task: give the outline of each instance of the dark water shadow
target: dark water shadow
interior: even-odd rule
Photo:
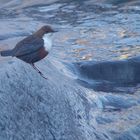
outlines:
[[[121,93],[130,94],[134,94],[134,92],[138,89],[137,85],[139,85],[134,83],[130,84],[128,83],[124,84],[120,84],[112,83],[107,81],[105,82],[106,81],[101,81],[99,82],[95,81],[92,83],[90,82],[89,84],[89,82],[78,79],[77,82],[83,86],[87,88],[93,89],[93,90],[97,91],[108,92]]]
[[[127,3],[132,1],[134,0],[106,0],[106,3],[116,4],[114,5],[118,4],[116,5],[121,4],[128,2]]]

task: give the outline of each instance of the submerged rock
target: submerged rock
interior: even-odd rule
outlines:
[[[76,64],[77,69],[76,73],[79,74],[79,79],[85,83],[85,85],[92,87],[98,90],[111,91],[115,91],[114,87],[120,86],[121,87],[125,87],[132,86],[136,85],[140,83],[140,76],[139,78],[140,72],[140,57],[135,57],[133,58],[124,60],[114,61],[108,61],[98,62],[92,61],[80,62]],[[88,84],[86,84],[87,81]]]

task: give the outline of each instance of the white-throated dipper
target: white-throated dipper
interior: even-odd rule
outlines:
[[[51,40],[52,33],[57,32],[51,28],[51,27],[47,25],[42,27],[41,27],[38,31],[27,37],[22,40],[18,43],[16,44],[15,48],[14,48],[11,50],[0,51],[1,56],[10,56],[15,57],[22,60],[27,63],[31,64],[35,70],[37,70],[42,77],[45,78],[41,72],[35,67],[34,63],[41,60],[42,59],[47,56],[52,46],[52,38]]]

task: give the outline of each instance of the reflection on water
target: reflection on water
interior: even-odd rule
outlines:
[[[140,5],[133,4],[129,3],[122,3],[117,5],[111,1],[108,3],[91,0],[81,1],[69,1],[64,0],[50,4],[39,5],[27,7],[19,9],[4,8],[0,9],[0,31],[1,49],[4,49],[4,47],[11,44],[9,47],[14,47],[14,44],[24,36],[29,34],[40,27],[42,25],[47,24],[51,24],[59,29],[59,31],[54,37],[54,47],[52,53],[50,57],[54,58],[68,62],[90,60],[103,60],[122,59],[137,55],[139,55],[140,51]],[[122,134],[122,140],[129,139],[126,135],[130,131],[130,135],[134,135],[137,139],[139,134],[135,133],[140,131],[140,126],[138,125],[140,122],[140,107],[139,92],[134,95],[124,95],[122,96],[118,94],[96,92],[98,97],[101,105],[101,109],[93,110],[91,109],[89,113],[89,124],[95,128],[103,133],[106,129],[111,137],[117,137],[116,140],[120,140],[119,134],[123,133]],[[93,98],[93,94],[92,96],[86,98]],[[91,92],[92,95],[92,89]]]
[[[131,5],[126,6],[126,4],[122,5],[112,5],[110,0],[110,3],[103,3],[87,1],[66,1],[62,2],[57,2],[53,4],[48,4],[44,5],[27,7],[19,10],[1,9],[0,15],[1,21],[1,28],[4,29],[5,22],[11,31],[10,34],[8,30],[7,37],[16,36],[16,34],[22,35],[22,33],[28,30],[28,33],[39,27],[42,24],[51,24],[58,27],[60,32],[56,35],[55,46],[55,50],[61,54],[57,53],[57,54],[60,59],[62,54],[68,54],[65,59],[74,61],[85,60],[103,60],[118,59],[127,58],[123,56],[126,55],[129,57],[139,54],[139,49],[140,41],[139,37],[140,33],[140,13],[139,6]],[[5,39],[4,35],[2,31],[0,35],[1,39]]]

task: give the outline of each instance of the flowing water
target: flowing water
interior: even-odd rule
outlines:
[[[30,2],[24,2],[18,1],[1,1],[2,5],[3,5],[0,10],[0,49],[13,48],[17,41],[28,35],[36,30],[41,26],[49,23],[60,31],[54,35],[54,45],[51,53],[48,59],[56,64],[56,68],[71,78],[76,78],[77,76],[67,69],[62,63],[69,65],[73,62],[89,61],[94,60],[98,61],[107,60],[120,60],[133,57],[134,56],[138,56],[140,52],[140,2],[135,0],[133,1],[111,1],[99,0],[101,1],[93,0],[66,0],[49,2],[39,3],[35,5]],[[90,126],[96,129],[97,132],[101,132],[104,134],[104,138],[118,140],[140,140],[140,90],[138,89],[132,94],[121,93],[103,92],[95,92],[91,89],[88,89],[87,98],[92,101],[96,95],[98,107],[93,109],[91,108],[89,112],[88,119]],[[8,60],[4,58],[0,58],[2,62]]]

